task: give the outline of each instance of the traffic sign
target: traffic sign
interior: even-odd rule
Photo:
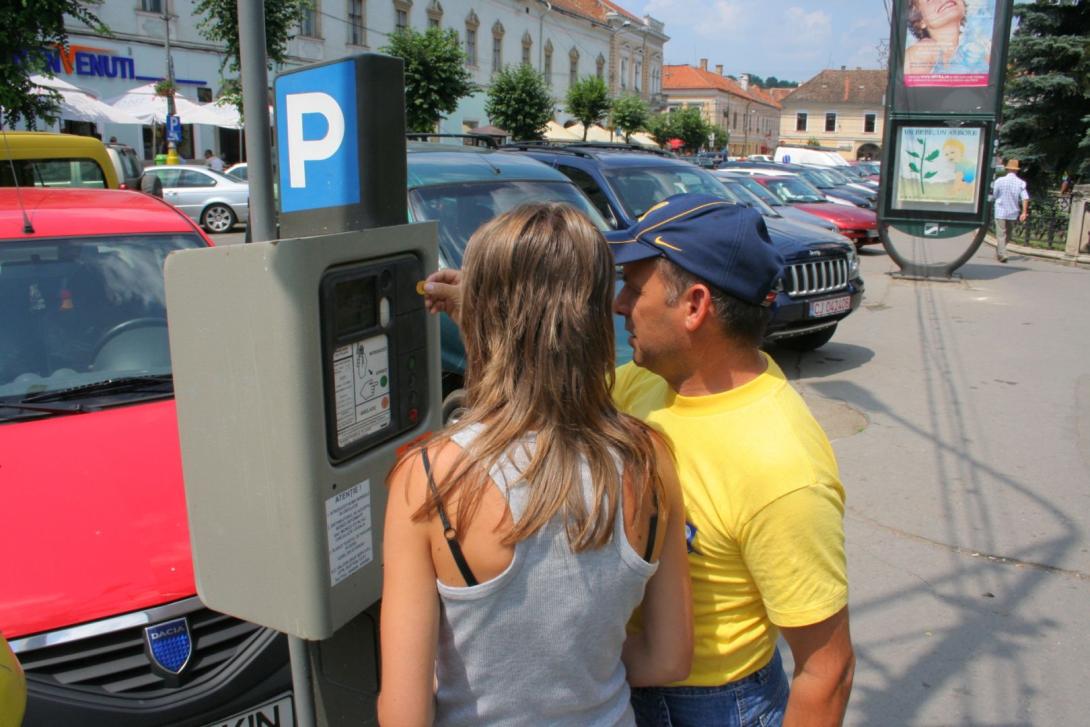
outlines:
[[[182,125],[180,116],[176,115],[171,115],[167,117],[167,126],[166,135],[169,142],[177,143],[182,141]]]

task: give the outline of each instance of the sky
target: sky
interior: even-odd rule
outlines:
[[[665,46],[665,64],[686,64],[697,66],[700,58],[707,58],[709,70],[722,63],[726,74],[754,73],[762,77],[774,76],[782,80],[804,82],[825,68],[878,68],[878,42],[889,39],[889,22],[886,9],[888,0],[658,0],[619,0],[621,5],[638,16],[649,15],[665,23],[665,30],[670,39]]]

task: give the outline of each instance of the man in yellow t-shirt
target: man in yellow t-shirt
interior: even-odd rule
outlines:
[[[762,218],[755,211],[706,195],[685,194],[671,197],[650,210],[632,231],[631,239],[612,245],[617,262],[623,266],[624,283],[614,310],[625,317],[635,361],[618,369],[613,395],[621,409],[650,423],[671,439],[685,496],[694,606],[694,661],[691,676],[676,685],[632,690],[639,725],[840,725],[850,693],[854,664],[848,624],[846,567],[842,518],[844,498],[835,458],[825,435],[777,365],[759,350],[783,262],[768,238]],[[792,651],[796,670],[789,688],[776,646],[781,633]]]

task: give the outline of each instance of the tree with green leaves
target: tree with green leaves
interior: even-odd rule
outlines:
[[[1013,11],[1018,23],[1008,49],[1008,72],[1003,119],[999,135],[1001,156],[1020,159],[1028,184],[1039,189],[1057,182],[1065,171],[1086,180],[1090,175],[1090,42],[1090,3],[1038,0],[1031,4],[1017,4]]]
[[[515,67],[508,67],[496,73],[488,90],[485,111],[492,123],[507,131],[515,141],[543,139],[543,131],[553,115],[553,101],[544,77],[526,63]]]
[[[193,14],[201,19],[197,22],[197,30],[207,39],[225,45],[225,55],[221,67],[221,77],[225,69],[236,77],[240,71],[240,57],[237,0],[197,0]],[[313,7],[313,0],[264,0],[267,61],[271,70],[273,64],[284,64],[287,59],[287,44],[293,38],[303,12]],[[224,80],[221,86],[221,98],[243,112],[241,85]]]
[[[646,124],[646,130],[653,140],[661,147],[665,147],[671,139],[677,138],[672,113],[660,113],[650,116]]]
[[[631,134],[645,129],[650,119],[650,113],[647,103],[637,94],[627,94],[613,101],[611,112],[611,120],[613,127],[621,131],[627,144]]]
[[[471,73],[467,70],[465,54],[456,30],[431,27],[421,33],[408,27],[391,34],[389,44],[380,50],[385,53],[402,59],[404,64],[406,111],[407,130],[421,132],[433,132],[440,120],[454,111],[461,99],[472,94],[476,89]]]
[[[691,107],[672,112],[675,136],[683,141],[684,148],[691,153],[697,152],[707,144],[715,128],[704,119],[701,109],[696,107]]]
[[[54,123],[58,117],[60,97],[55,91],[36,85],[30,80],[30,76],[37,74],[54,77],[50,67],[51,56],[59,47],[68,47],[68,36],[64,22],[66,14],[90,26],[96,34],[109,35],[109,31],[87,7],[98,4],[92,0],[13,0],[0,4],[0,27],[4,27],[4,33],[0,35],[0,106],[2,110],[1,122],[9,127],[21,121],[34,130],[39,122]]]
[[[603,79],[596,76],[587,76],[573,84],[569,87],[566,98],[567,112],[580,121],[583,126],[583,141],[586,141],[588,131],[590,126],[601,122],[607,115],[611,107],[611,101],[608,94],[608,89]]]

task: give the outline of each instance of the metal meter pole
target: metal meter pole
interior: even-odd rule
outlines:
[[[264,5],[262,0],[237,0],[241,75],[245,124],[245,144],[248,151],[249,207],[249,225],[251,241],[262,241],[278,239],[273,191],[272,146],[270,126]]]
[[[165,41],[166,63],[168,91],[166,95],[167,103],[167,120],[166,128],[170,128],[172,117],[176,114],[174,69],[173,65],[170,41],[170,17],[168,6],[164,3],[162,16],[165,28]],[[178,157],[176,143],[168,137],[167,164],[178,164]]]

